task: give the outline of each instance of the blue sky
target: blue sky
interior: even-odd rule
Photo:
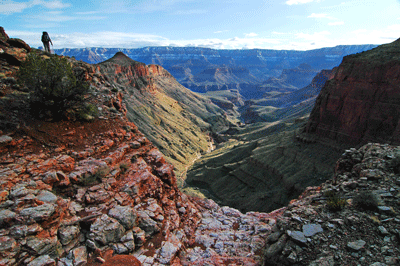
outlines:
[[[42,31],[48,31],[53,41],[54,48],[99,47],[134,48],[149,46],[195,46],[219,49],[250,49],[254,48],[273,49],[306,50],[345,44],[380,44],[392,42],[400,37],[400,0],[241,0],[92,0],[88,1],[78,0],[34,0],[28,1],[0,0],[0,26],[4,27],[9,36],[21,38],[33,47],[41,46],[40,37]]]

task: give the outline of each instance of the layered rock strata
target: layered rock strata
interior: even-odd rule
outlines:
[[[342,63],[338,68],[334,78],[327,83],[319,95],[304,132],[332,139],[339,142],[354,145],[364,144],[370,142],[382,142],[396,144],[400,143],[400,129],[399,125],[400,114],[399,110],[400,104],[399,72],[400,60],[400,41],[398,40],[390,44],[384,45],[369,51],[345,57]]]

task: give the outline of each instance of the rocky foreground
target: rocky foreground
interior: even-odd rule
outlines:
[[[110,130],[92,136],[96,144],[79,151],[60,148],[49,155],[35,151],[34,140],[30,137],[12,137],[4,135],[0,138],[2,150],[0,177],[0,227],[0,265],[96,265],[123,262],[137,258],[141,265],[264,265],[354,265],[398,265],[400,256],[399,242],[400,236],[399,223],[400,177],[396,174],[400,148],[377,144],[369,144],[360,149],[347,151],[338,162],[336,182],[328,182],[318,187],[308,188],[298,200],[294,200],[289,206],[271,213],[243,213],[228,207],[220,207],[212,201],[189,198],[177,189],[171,165],[165,162],[161,154],[130,123],[131,131],[118,128],[123,124],[115,123]],[[370,191],[380,199],[376,210],[363,210],[356,207],[352,201],[363,191]],[[327,208],[326,191],[334,190],[347,201],[342,210],[334,211]],[[115,122],[119,122],[121,118],[115,118]],[[111,254],[131,254],[112,256]]]
[[[353,149],[347,150],[338,161],[334,180],[325,183],[318,187],[309,187],[298,199],[291,202],[279,218],[267,239],[268,244],[265,251],[266,265],[369,265],[373,266],[394,265],[400,265],[400,217],[399,213],[400,207],[399,147],[379,144],[368,144],[357,150]],[[334,206],[330,200],[333,192],[341,202],[340,207]]]
[[[120,119],[115,117],[116,121],[110,121],[110,129],[105,132],[93,133],[91,138],[96,143],[80,151],[60,147],[49,155],[40,151],[36,153],[31,150],[34,140],[30,137],[10,137],[4,134],[1,138],[3,155],[1,159],[0,182],[0,235],[1,265],[83,265],[88,262],[107,262],[103,257],[108,249],[117,254],[133,254],[145,265],[185,265],[192,264],[203,265],[207,262],[216,265],[229,261],[250,265],[258,265],[262,258],[265,237],[274,222],[267,214],[242,214],[235,210],[227,207],[221,208],[211,201],[191,200],[177,189],[175,177],[172,171],[173,167],[165,161],[160,152],[130,124],[131,128],[129,132],[121,128]],[[78,137],[82,132],[68,133]]]
[[[222,208],[211,201],[189,198],[178,189],[172,164],[167,163],[160,151],[137,129],[136,125],[127,121],[125,105],[121,104],[121,94],[116,95],[108,85],[97,86],[100,75],[89,65],[69,59],[77,73],[83,74],[91,84],[92,93],[85,99],[99,109],[98,118],[89,118],[85,121],[46,121],[31,119],[25,108],[28,92],[16,82],[15,74],[30,49],[22,40],[9,39],[3,31],[0,54],[1,71],[0,80],[1,97],[0,118],[3,131],[0,131],[0,265],[153,265],[226,264],[261,265],[265,237],[275,220],[268,214],[251,213],[243,214],[226,206]],[[45,58],[50,55],[42,54]]]

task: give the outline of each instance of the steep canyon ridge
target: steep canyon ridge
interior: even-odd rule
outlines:
[[[398,123],[397,97],[380,97],[379,103],[389,98],[393,112],[380,115],[388,129],[384,131],[372,131],[376,123],[367,122],[360,137],[344,144],[337,134],[326,135],[324,128],[331,128],[341,133],[349,124],[332,121],[333,125],[321,119],[327,111],[333,110],[329,95],[336,95],[341,82],[364,83],[381,92],[385,89],[394,93],[397,88],[390,81],[399,74],[395,67],[400,65],[397,43],[379,47],[359,55],[360,61],[372,58],[369,75],[361,68],[356,56],[345,57],[344,63],[352,60],[353,71],[344,76],[346,65],[333,70],[321,71],[298,62],[277,75],[266,74],[262,79],[251,71],[229,68],[216,70],[209,68],[205,73],[219,73],[218,77],[244,74],[261,80],[265,88],[271,88],[276,76],[288,87],[296,87],[290,79],[299,72],[317,74],[306,86],[279,94],[278,89],[264,90],[262,97],[249,99],[226,90],[207,95],[194,93],[178,83],[162,66],[134,62],[128,54],[118,53],[97,64],[90,64],[67,57],[76,74],[90,83],[90,92],[84,100],[98,108],[98,114],[83,121],[70,120],[56,121],[38,120],[30,116],[27,101],[30,92],[16,82],[16,72],[29,53],[36,53],[45,59],[53,56],[31,48],[20,39],[10,39],[1,27],[0,55],[0,265],[280,265],[395,265],[399,263],[400,219],[400,148],[386,144],[367,144],[366,141],[397,144],[394,133]],[[215,198],[230,200],[244,210],[257,206],[260,210],[281,192],[270,190],[268,183],[280,183],[289,192],[262,212],[250,211],[243,213],[231,207],[218,205],[214,201],[186,195],[177,187],[182,180],[176,177],[175,170],[183,174],[187,166],[202,154],[203,158],[190,169],[192,181],[208,188],[213,195],[221,188],[211,188],[201,176],[219,175],[243,190],[235,196],[243,202],[253,201],[252,207],[239,205],[226,190]],[[356,203],[363,193],[371,193],[376,200],[376,206],[364,208]],[[330,167],[330,180],[320,179],[319,173]],[[365,119],[375,121],[379,116],[374,108]],[[349,107],[348,116],[359,117],[360,110]],[[332,195],[337,196],[340,208],[333,208]],[[307,115],[314,106],[314,99],[323,87],[309,120]],[[322,167],[319,161],[332,161],[333,165]],[[372,103],[378,93],[366,94]],[[364,146],[344,150],[342,145]],[[298,191],[312,181],[314,186]],[[294,168],[301,163],[310,169]],[[300,197],[288,202],[298,192]],[[207,161],[201,172],[201,161]]]

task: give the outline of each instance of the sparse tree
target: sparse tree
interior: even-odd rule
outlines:
[[[84,100],[84,95],[88,92],[89,86],[85,81],[77,79],[72,67],[66,58],[55,56],[48,58],[44,58],[37,54],[31,52],[26,60],[21,66],[18,75],[19,82],[27,87],[30,92],[29,102],[32,113],[40,118],[45,118],[62,119],[66,111]]]

